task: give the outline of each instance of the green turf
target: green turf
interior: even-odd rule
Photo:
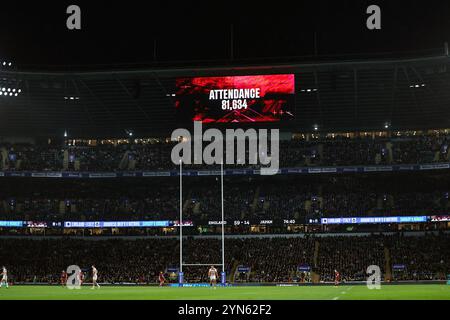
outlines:
[[[441,285],[385,285],[379,290],[369,290],[366,286],[360,285],[351,286],[343,285],[338,287],[330,286],[290,287],[229,287],[223,288],[219,287],[215,289],[208,288],[146,287],[104,287],[94,290],[87,286],[83,286],[80,290],[70,290],[64,287],[50,286],[12,286],[8,289],[0,288],[0,300],[105,300],[194,300],[198,299],[213,300],[253,300],[257,299],[264,300],[335,300],[420,300],[424,299],[441,300],[450,300],[450,285]]]

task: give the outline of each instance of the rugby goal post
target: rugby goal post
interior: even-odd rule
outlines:
[[[179,229],[180,233],[179,236],[180,242],[179,249],[179,266],[178,281],[180,286],[182,286],[184,282],[183,266],[222,266],[221,277],[221,283],[226,284],[225,262],[225,231],[224,208],[224,166],[222,160],[221,167],[221,172],[220,176],[221,186],[221,259],[221,263],[201,263],[192,264],[183,262],[183,178],[182,161],[180,158],[179,165],[180,165],[179,172],[179,185],[180,183],[179,190],[180,190],[179,197]]]

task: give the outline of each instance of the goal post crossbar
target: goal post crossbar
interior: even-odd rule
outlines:
[[[183,264],[183,266],[222,266],[222,264],[221,263],[217,264],[211,263],[213,264]]]

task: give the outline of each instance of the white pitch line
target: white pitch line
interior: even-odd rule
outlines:
[[[335,297],[331,300],[338,300],[339,298],[340,297]]]

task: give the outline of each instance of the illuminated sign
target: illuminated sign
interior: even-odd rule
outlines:
[[[321,218],[321,224],[372,224],[395,223],[412,223],[427,222],[427,216],[395,216],[391,217],[359,217],[337,218]]]
[[[24,226],[24,222],[22,221],[0,221],[0,227],[22,227]]]
[[[222,225],[222,221],[208,221],[208,225]],[[225,226],[227,223],[227,221],[224,221]]]
[[[402,270],[406,269],[406,266],[402,264],[395,264],[391,267],[395,270]]]
[[[306,265],[300,265],[302,266],[298,266],[297,270],[301,272],[309,272],[311,271],[311,267]]]
[[[250,225],[250,221],[246,220],[242,221],[237,221],[237,220],[232,223],[236,226],[243,225]]]
[[[177,78],[176,83],[176,106],[178,121],[200,121],[204,123],[243,123],[266,122],[276,122],[294,119],[295,76],[291,74],[275,75],[234,76],[216,77]]]
[[[171,225],[170,221],[86,221],[64,221],[64,228],[122,228],[143,227],[168,227]]]
[[[250,272],[250,267],[242,266],[238,266],[237,271],[241,273],[246,273]]]
[[[31,221],[27,221],[26,223],[26,227],[31,228],[46,228],[48,227],[47,222],[41,222]]]
[[[191,221],[183,221],[182,225],[183,227],[187,226],[188,227],[193,226],[193,222]],[[173,221],[171,224],[171,226],[177,227],[181,225],[180,224],[179,221]]]
[[[450,222],[450,216],[446,215],[448,216],[431,216],[430,219],[432,222]]]

